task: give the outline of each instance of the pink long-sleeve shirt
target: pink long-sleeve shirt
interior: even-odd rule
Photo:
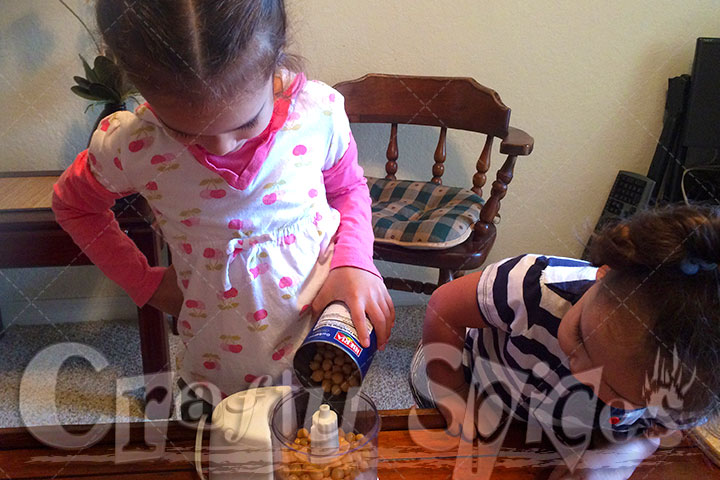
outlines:
[[[165,271],[165,267],[150,267],[147,260],[135,245],[120,229],[111,208],[116,200],[131,193],[139,192],[146,196],[152,193],[152,185],[136,186],[125,176],[118,176],[124,169],[118,156],[113,159],[118,170],[112,176],[107,168],[102,174],[91,142],[90,148],[80,153],[54,186],[53,207],[58,223],[67,231],[88,257],[107,276],[123,288],[138,306],[144,305],[157,289]],[[343,142],[330,142],[339,149],[336,160],[322,171],[328,204],[339,212],[341,220],[335,238],[335,251],[330,268],[349,267],[359,268],[380,276],[372,260],[373,236],[369,193],[362,170],[357,161],[357,147],[348,128]],[[231,187],[241,188],[252,182],[272,148],[276,133],[287,123],[290,103],[303,89],[306,81],[300,73],[289,84],[282,98],[276,100],[272,120],[266,130],[235,153],[225,157],[212,157],[197,147],[190,148],[196,160],[225,179]],[[113,123],[108,116],[97,129],[105,132],[112,131]],[[151,119],[151,111],[146,103],[144,116]],[[333,101],[341,96],[336,92],[329,95]]]

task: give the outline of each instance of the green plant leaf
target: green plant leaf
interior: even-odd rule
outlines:
[[[99,80],[96,74],[87,62],[82,55],[79,55],[82,61],[84,70],[85,70],[86,78],[89,82],[93,83],[97,83],[100,81]]]
[[[118,66],[111,60],[107,57],[100,55],[95,58],[94,65],[94,69],[101,83],[109,88],[114,89],[121,96],[121,90],[123,87],[122,74]]]
[[[96,96],[103,100],[110,101],[117,103],[121,102],[120,96],[112,89],[102,84],[98,83],[92,83],[88,89],[91,94]]]
[[[87,89],[91,83],[86,79],[82,77],[78,76],[74,76],[73,78],[78,85],[82,87]]]
[[[102,100],[102,98],[98,98],[97,96],[92,94],[89,90],[78,85],[76,85],[71,87],[71,91],[77,95],[83,98],[88,100],[97,101]]]

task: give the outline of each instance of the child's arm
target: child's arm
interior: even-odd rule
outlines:
[[[548,480],[625,480],[631,477],[638,465],[656,451],[660,443],[660,437],[649,435],[641,435],[632,438],[622,443],[610,444],[606,440],[596,448],[587,450],[572,473],[563,465],[555,468]]]
[[[368,314],[376,333],[379,347],[383,349],[388,340],[395,316],[393,304],[380,275],[373,262],[373,249],[374,237],[371,224],[371,202],[367,185],[363,172],[357,161],[357,146],[350,134],[348,146],[343,156],[330,168],[323,172],[328,203],[341,214],[340,224],[335,239],[335,249],[331,264],[331,273],[313,303],[313,311],[318,312],[332,300],[343,300],[349,307],[363,346],[369,346],[369,335],[362,320]]]
[[[54,187],[52,206],[57,221],[92,262],[100,268],[103,273],[122,287],[139,307],[146,304],[161,283],[166,269],[162,267],[150,267],[145,257],[131,240],[121,230],[111,209],[116,199],[125,195],[110,191],[98,182],[91,171],[87,162],[88,149],[79,154],[75,161],[62,175]]]
[[[462,355],[466,334],[466,328],[483,328],[487,325],[479,309],[477,299],[477,287],[482,272],[476,272],[459,278],[438,288],[432,295],[427,307],[423,331],[422,343],[427,363],[427,373],[431,392],[438,408],[445,418],[450,434],[458,434],[464,418],[469,387],[465,380],[462,364]]]
[[[331,168],[323,172],[327,198],[329,205],[339,211],[341,215],[340,225],[336,234],[335,250],[331,264],[331,269],[348,266],[365,270],[380,278],[382,278],[373,261],[373,252],[374,236],[371,223],[371,200],[363,170],[358,163],[357,146],[351,134],[347,150],[341,159]]]

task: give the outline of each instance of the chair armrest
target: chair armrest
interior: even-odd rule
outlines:
[[[507,136],[501,141],[500,152],[504,154],[525,156],[530,154],[534,147],[534,138],[522,130],[513,127],[509,127]]]

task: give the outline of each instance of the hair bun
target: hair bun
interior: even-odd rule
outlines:
[[[693,224],[686,243],[686,249],[689,257],[698,260],[707,264],[715,264],[720,263],[720,208],[708,208],[706,212],[699,211],[698,214],[703,213],[690,220]]]
[[[607,264],[613,269],[621,271],[656,270],[667,267],[677,271],[683,264],[686,269],[694,269],[690,265],[697,265],[701,270],[703,266],[720,263],[720,207],[675,205],[645,210],[624,221],[608,226],[593,236],[591,248],[591,259],[594,264],[599,265]]]

